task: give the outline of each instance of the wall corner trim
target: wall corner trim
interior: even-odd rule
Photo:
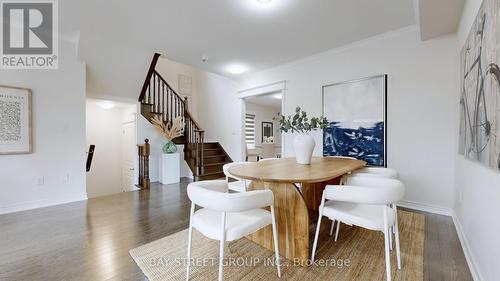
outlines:
[[[458,217],[454,211],[453,210],[452,217],[453,221],[465,256],[468,265],[472,276],[474,281],[480,281],[484,280],[481,273],[480,274],[479,268],[475,259],[473,255],[464,231],[463,230],[461,223]]]

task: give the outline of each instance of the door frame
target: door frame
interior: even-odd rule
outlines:
[[[242,155],[241,159],[244,159],[246,142],[245,141],[245,122],[246,104],[245,99],[250,97],[264,95],[282,93],[281,110],[281,114],[285,114],[286,102],[286,80],[271,83],[238,91],[238,96],[241,101],[241,117],[240,115],[241,123],[241,155]],[[282,158],[286,157],[285,152],[285,144],[286,140],[285,135],[282,131],[281,134],[281,156]]]
[[[137,158],[137,146],[134,146],[132,153],[133,172],[132,185],[131,190],[125,191],[123,183],[124,183],[124,171],[122,170],[122,191],[127,192],[130,191],[139,190],[136,185],[137,183],[137,176],[138,170],[137,172],[138,167]],[[121,139],[122,153],[122,169],[123,169],[124,160],[123,155],[125,148],[123,144],[124,142],[124,136],[123,132],[124,126],[130,124],[134,124],[134,126],[133,133],[134,131],[133,139],[133,143],[136,143],[137,139],[137,123],[136,116],[134,116],[134,119],[129,121],[123,121],[121,125],[122,125],[122,135]],[[136,113],[133,114],[136,115]]]

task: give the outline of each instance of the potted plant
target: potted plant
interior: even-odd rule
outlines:
[[[311,162],[312,154],[315,146],[315,142],[313,137],[308,134],[312,131],[325,128],[328,123],[326,117],[313,117],[309,119],[306,112],[302,111],[300,107],[297,107],[293,116],[289,116],[285,117],[279,113],[277,117],[273,118],[278,121],[280,126],[280,131],[286,133],[290,132],[293,133],[300,133],[293,139],[293,145],[296,157],[297,164],[310,164]]]
[[[167,140],[167,141],[162,148],[162,151],[166,154],[171,154],[177,152],[177,147],[172,140],[183,135],[184,133],[184,122],[182,117],[176,117],[173,121],[165,122],[158,116],[156,114],[151,120],[151,121]]]

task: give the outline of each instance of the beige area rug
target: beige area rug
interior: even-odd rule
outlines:
[[[306,268],[296,265],[293,261],[282,259],[282,279],[277,278],[272,252],[244,238],[236,241],[226,243],[224,276],[225,280],[298,280],[302,281],[317,280],[385,280],[385,268],[384,241],[382,233],[349,226],[343,224],[340,230],[338,242],[334,242],[332,237],[328,236],[331,221],[323,220],[317,255],[317,264]],[[185,269],[188,231],[185,230],[131,250],[130,254],[144,273],[151,281],[162,280],[185,280]],[[393,280],[410,281],[423,281],[423,259],[425,232],[425,219],[424,215],[399,210],[400,235],[402,259],[402,270],[396,270],[396,262],[395,251],[391,252],[392,272]],[[190,280],[212,281],[217,280],[218,268],[218,252],[219,242],[203,237],[199,232],[193,231],[193,264],[191,271]],[[311,238],[315,232],[311,231]]]

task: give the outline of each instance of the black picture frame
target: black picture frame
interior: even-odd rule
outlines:
[[[265,121],[261,122],[261,141],[263,144],[264,140],[264,137],[274,137],[274,125],[272,122],[268,122]],[[266,130],[267,131],[269,131],[270,135],[265,135]]]

